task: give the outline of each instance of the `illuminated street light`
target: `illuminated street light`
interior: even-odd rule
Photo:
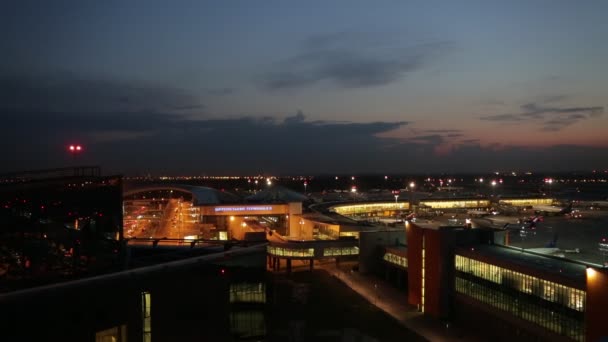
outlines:
[[[398,219],[397,211],[398,209],[398,199],[399,195],[398,194],[394,194],[395,200],[395,220],[397,223]]]
[[[547,183],[549,187],[549,194],[551,197],[551,191],[552,193],[551,189],[553,181],[552,177],[547,179],[546,177],[545,181],[546,185]]]
[[[412,213],[414,213],[414,209],[413,202],[414,202],[413,193],[415,186],[415,182],[413,181],[411,181],[409,185],[409,207],[412,211]]]

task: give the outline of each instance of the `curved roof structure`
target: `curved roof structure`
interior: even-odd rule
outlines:
[[[304,195],[281,186],[272,186],[265,190],[260,191],[253,195],[246,197],[247,201],[253,202],[274,203],[304,202],[308,200],[308,197]]]
[[[158,184],[148,184],[139,186],[129,187],[125,186],[123,193],[123,197],[130,196],[139,193],[151,191],[158,191],[171,190],[187,192],[192,194],[194,205],[207,205],[229,203],[236,203],[240,202],[239,197],[234,194],[207,187],[181,184],[172,184],[168,185]]]

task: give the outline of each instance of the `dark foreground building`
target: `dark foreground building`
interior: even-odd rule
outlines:
[[[121,265],[122,215],[122,181],[121,176],[102,177],[98,167],[75,167],[68,168],[16,173],[0,176],[0,291],[6,291],[67,280],[117,270]]]

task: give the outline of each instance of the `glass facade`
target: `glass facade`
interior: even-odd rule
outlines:
[[[386,202],[384,203],[373,203],[353,205],[337,206],[333,208],[339,214],[347,216],[350,215],[367,214],[376,212],[384,215],[386,210],[387,212],[399,210],[409,210],[409,203],[405,202]],[[386,213],[386,216],[389,216],[389,213]]]
[[[304,248],[298,249],[292,248],[288,248],[273,246],[268,246],[267,249],[268,254],[277,256],[294,257],[314,257],[314,248]]]
[[[317,232],[316,237],[318,239],[338,239],[339,237],[339,226],[322,224],[320,223],[314,223],[313,228],[313,232]]]
[[[339,236],[342,237],[352,237],[356,239],[359,239],[360,234],[358,233],[360,232],[341,232]]]
[[[455,255],[455,262],[456,275],[455,284],[456,292],[466,295],[486,304],[507,312],[519,318],[532,322],[558,334],[564,335],[577,341],[583,341],[585,336],[584,325],[584,316],[586,296],[585,291],[535,277],[484,262],[459,255]]]
[[[408,267],[407,258],[402,256],[397,255],[389,252],[388,252],[384,254],[383,259],[384,260],[392,264],[406,268]]]
[[[515,206],[523,206],[546,205],[552,205],[553,203],[553,199],[549,198],[530,198],[526,199],[507,199],[499,200],[500,204],[509,204]]]
[[[141,293],[142,307],[142,322],[143,330],[142,332],[143,342],[150,342],[151,340],[151,296],[150,292],[145,291]]]
[[[230,285],[229,296],[230,303],[266,303],[266,293],[265,284],[260,282],[261,283],[236,283]]]
[[[420,204],[434,209],[440,209],[461,208],[486,208],[490,206],[490,200],[455,200],[453,201],[421,201]]]
[[[235,311],[230,313],[230,319],[231,333],[236,336],[238,336],[240,340],[257,340],[266,335],[266,330],[264,312],[259,310],[249,310],[247,311]]]
[[[359,253],[359,248],[355,246],[351,247],[328,247],[324,248],[323,252],[323,256],[331,257],[332,256],[341,256],[354,255],[358,255]]]

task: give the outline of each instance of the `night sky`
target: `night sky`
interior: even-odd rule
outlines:
[[[211,175],[458,172],[508,170],[556,171],[608,169],[608,117],[605,113],[608,90],[608,1],[515,0],[511,1],[193,1],[115,0],[35,1],[15,0],[0,3],[0,172],[84,164],[101,165],[104,171],[128,174]],[[83,144],[84,153],[71,157],[66,148],[71,143]]]

